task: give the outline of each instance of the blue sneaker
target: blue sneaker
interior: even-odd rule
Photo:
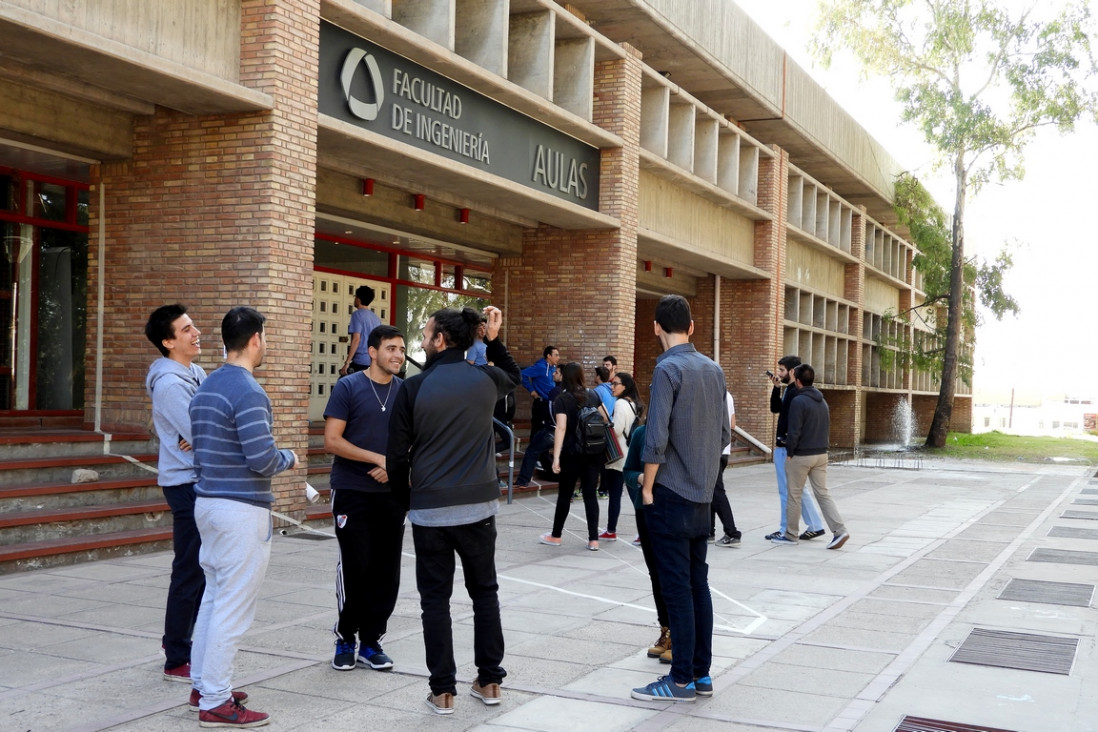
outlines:
[[[331,664],[334,669],[343,671],[355,669],[355,657],[356,645],[353,641],[349,642],[345,641],[341,638],[337,637],[335,643],[335,652],[333,660]]]
[[[357,659],[357,665],[371,668],[375,670],[387,670],[392,668],[394,664],[391,658],[385,654],[378,644],[370,645],[363,644],[360,649]]]
[[[798,542],[789,538],[785,534],[781,534],[770,539],[771,543],[779,545],[796,545]]]
[[[695,691],[698,696],[713,696],[713,688],[711,676],[704,676],[694,680]]]
[[[668,676],[663,676],[644,687],[631,689],[631,697],[639,700],[681,702],[693,702],[696,698],[696,690],[694,681],[681,688]]]

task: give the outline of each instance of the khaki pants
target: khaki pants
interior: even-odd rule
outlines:
[[[827,489],[826,479],[828,460],[827,454],[794,456],[786,461],[786,471],[788,490],[788,497],[786,509],[787,537],[797,542],[799,535],[799,522],[801,515],[801,499],[806,480],[810,481],[813,493],[826,523],[833,534],[837,535],[845,533],[845,525]]]

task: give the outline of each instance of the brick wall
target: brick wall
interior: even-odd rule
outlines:
[[[853,390],[824,390],[823,393],[828,405],[830,413],[830,445],[834,448],[851,448],[859,444],[860,411],[859,406],[859,394]]]
[[[565,230],[545,225],[523,232],[523,256],[498,259],[493,276],[496,303],[507,300],[508,346],[522,367],[537,361],[547,343],[559,347],[563,363],[574,360],[585,366],[585,378],[593,380],[592,368],[608,353],[616,356],[623,371],[636,371],[634,357],[641,94],[641,65],[639,53],[631,51],[626,57],[596,64],[594,123],[620,136],[624,144],[619,148],[608,148],[601,151],[600,211],[619,220],[618,230]],[[517,420],[529,417],[530,396],[521,390],[517,394]]]
[[[271,111],[198,117],[158,108],[153,116],[135,119],[133,158],[104,164],[93,169],[89,279],[88,405],[95,405],[95,338],[100,319],[96,300],[100,261],[108,276],[102,305],[103,365],[100,418],[104,428],[149,424],[149,407],[143,381],[148,365],[158,354],[143,336],[144,322],[153,308],[169,302],[184,302],[203,335],[204,353],[198,362],[209,372],[221,364],[219,324],[226,310],[237,305],[251,305],[267,315],[268,357],[256,375],[272,399],[278,444],[298,451],[303,467],[275,481],[277,508],[285,512],[303,509],[304,448],[309,376],[300,356],[310,347],[316,147],[316,69],[318,57],[319,2],[315,0],[243,0],[241,10],[241,83],[269,94],[275,100]],[[98,238],[101,220],[106,238]]]

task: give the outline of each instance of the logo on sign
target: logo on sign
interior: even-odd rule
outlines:
[[[353,48],[346,56],[341,72],[341,82],[343,93],[352,114],[366,121],[372,121],[377,118],[384,99],[384,87],[379,67],[373,56],[361,48]],[[351,90],[351,84],[360,65],[365,66],[375,102],[365,102],[355,97]]]

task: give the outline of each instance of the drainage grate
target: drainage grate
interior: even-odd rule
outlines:
[[[966,640],[949,660],[953,662],[1069,675],[1072,666],[1078,639],[974,628]]]
[[[1094,591],[1094,585],[1086,584],[1043,581],[1014,578],[1000,594],[997,599],[1034,602],[1085,607],[1089,607]]]
[[[1066,538],[1089,539],[1098,539],[1098,529],[1079,528],[1059,526],[1054,526],[1049,531],[1047,535],[1051,537]]]
[[[1090,511],[1066,510],[1061,514],[1061,518],[1076,519],[1098,519],[1098,512]]]
[[[301,531],[303,532],[288,533],[284,534],[285,538],[301,539],[319,541],[334,539],[337,538],[333,535],[309,531]]]
[[[1075,505],[1098,505],[1098,498],[1076,498],[1072,503]]]
[[[1088,494],[1098,494],[1098,488],[1085,488],[1080,491],[1080,493],[1085,495]]]
[[[1098,566],[1098,553],[1092,552],[1065,550],[1041,548],[1037,548],[1027,557],[1027,561],[1050,563],[1059,563],[1081,565],[1093,565]]]
[[[960,723],[917,717],[905,716],[893,732],[1016,732],[1012,730]]]

